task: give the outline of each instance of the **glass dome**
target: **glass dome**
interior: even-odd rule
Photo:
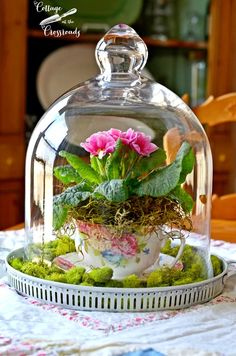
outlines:
[[[210,231],[210,207],[212,184],[212,159],[208,141],[201,124],[187,105],[175,94],[163,86],[141,75],[148,56],[146,45],[133,29],[126,25],[116,25],[97,44],[95,55],[101,74],[73,88],[58,99],[46,112],[34,130],[28,148],[26,160],[26,182],[25,221],[27,241],[26,254],[30,261],[52,264],[56,263],[59,268],[82,265],[89,269],[108,267],[113,270],[113,278],[122,279],[128,276],[145,276],[152,267],[165,269],[161,282],[150,282],[148,286],[170,285],[168,270],[183,271],[183,275],[175,284],[184,284],[212,277],[212,270],[209,253]],[[185,273],[187,266],[189,274]]]

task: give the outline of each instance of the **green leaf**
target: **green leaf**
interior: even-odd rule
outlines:
[[[101,178],[99,174],[88,164],[78,156],[65,151],[60,151],[59,154],[60,156],[65,158],[68,162],[77,172],[82,178],[90,182],[91,183],[99,184],[101,182]]]
[[[128,188],[126,184],[125,185],[125,180],[121,179],[112,179],[112,180],[101,183],[94,191],[95,195],[98,193],[102,195],[108,200],[114,202],[122,202],[128,199],[129,195]]]
[[[172,199],[176,200],[182,207],[185,212],[191,212],[192,208],[193,210],[194,202],[190,194],[185,191],[179,184],[177,187],[170,192],[168,196]]]
[[[170,191],[174,189],[178,183],[180,174],[176,169],[176,168],[173,164],[171,165],[170,165],[160,169],[153,174],[149,176],[151,178],[148,178],[142,181],[138,187],[134,189],[134,193],[135,193],[140,196],[144,196],[146,195],[154,197],[159,197],[167,195]]]
[[[132,170],[131,178],[134,179],[132,178],[140,177],[144,175],[146,176],[152,172],[152,171],[157,169],[165,160],[166,158],[166,154],[164,150],[160,148],[155,151],[148,157],[144,157],[139,160],[134,166]]]
[[[121,169],[120,165],[122,156],[123,155],[124,145],[123,145],[121,140],[119,138],[116,143],[116,146],[114,152],[108,157],[106,162],[105,169],[106,175],[108,179],[118,179],[121,175]]]
[[[68,213],[68,209],[65,207],[61,205],[54,204],[53,209],[53,226],[54,230],[57,230],[61,228],[66,221]]]
[[[177,154],[175,161],[169,165],[159,169],[151,174],[145,179],[141,182],[137,188],[134,188],[133,192],[140,196],[148,195],[149,196],[158,197],[165,196],[171,191],[180,183],[182,183],[185,179],[187,174],[190,173],[193,167],[194,161],[190,152],[192,149],[190,145],[185,141],[181,146]]]
[[[193,151],[193,150],[190,146],[190,150],[187,153],[183,158],[182,163],[182,168],[179,181],[180,184],[185,182],[186,177],[192,170],[194,166],[195,162],[195,157]],[[178,153],[176,158],[177,159],[178,157]],[[186,146],[186,150],[187,152],[187,148]]]
[[[66,166],[59,166],[54,168],[54,176],[64,184],[76,183],[80,183],[82,179],[75,169],[72,167],[68,165]]]
[[[90,157],[91,167],[98,173],[100,172],[99,167],[98,159],[99,159],[98,157],[91,155]]]
[[[100,176],[100,182],[103,181],[107,180],[106,179],[105,167],[107,159],[107,156],[100,158],[96,156],[90,155],[90,160],[91,166]]]
[[[54,199],[54,204],[56,205],[60,205],[68,207],[74,207],[78,206],[81,202],[89,198],[92,194],[90,188],[86,183],[83,182],[79,184],[68,188],[60,194],[55,196]]]

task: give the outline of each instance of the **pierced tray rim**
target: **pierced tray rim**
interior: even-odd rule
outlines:
[[[115,293],[121,292],[127,293],[136,292],[144,292],[148,293],[157,292],[169,292],[169,291],[201,287],[208,284],[215,282],[221,278],[224,285],[225,284],[224,280],[228,273],[228,264],[223,257],[213,254],[211,255],[219,258],[223,264],[223,271],[218,275],[199,282],[197,282],[175,286],[162,287],[124,288],[114,287],[92,286],[84,286],[72,284],[53,281],[48,280],[28,275],[17,270],[12,267],[8,262],[10,258],[15,257],[24,257],[24,247],[20,248],[12,251],[6,256],[5,261],[7,272],[10,271],[16,275],[16,274],[23,278],[29,279],[38,283],[43,283],[50,286],[54,285],[58,287],[68,288],[76,290],[92,292],[90,291],[101,291]]]

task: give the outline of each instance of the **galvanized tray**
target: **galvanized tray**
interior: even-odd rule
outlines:
[[[227,263],[222,258],[223,269],[222,273],[214,277],[201,282],[177,286],[149,288],[117,288],[81,286],[49,281],[24,274],[12,268],[8,262],[12,258],[19,257],[24,257],[24,249],[22,248],[10,252],[6,259],[6,265],[9,282],[21,295],[31,297],[40,301],[51,304],[59,305],[66,308],[81,310],[121,312],[128,312],[153,311],[186,308],[201,303],[205,303],[220,294],[223,290],[228,271]]]

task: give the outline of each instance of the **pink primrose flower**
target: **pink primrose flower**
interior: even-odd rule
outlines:
[[[122,142],[125,144],[130,146],[130,148],[137,152],[140,155],[144,156],[148,156],[153,152],[159,148],[155,145],[156,144],[151,143],[151,139],[150,136],[146,136],[144,133],[137,131],[135,132],[133,129],[129,128],[126,132],[122,132],[121,137]]]
[[[135,151],[140,155],[144,156],[148,156],[153,152],[159,148],[155,145],[156,144],[151,143],[151,139],[150,136],[147,136],[143,133],[138,131],[134,131],[131,127],[125,132],[115,129],[111,128],[108,132],[115,140],[121,139],[122,143],[129,146],[129,147]]]
[[[88,139],[87,137],[86,142],[80,144],[83,148],[94,156],[98,156],[101,160],[106,154],[114,152],[116,140],[107,132],[98,132],[94,134],[92,134]]]
[[[108,131],[107,132],[108,134],[115,139],[116,142],[120,137],[121,137],[122,133],[123,132],[117,129],[112,128]]]
[[[158,147],[154,144],[151,142],[151,138],[148,136],[147,136],[141,132],[136,132],[136,136],[134,140],[130,143],[130,147],[135,150],[138,154],[144,156],[148,156],[152,153],[158,149]]]
[[[137,134],[138,133],[133,130],[134,129],[129,128],[126,132],[122,132],[120,137],[123,143],[127,145],[131,146],[131,143],[136,140]]]
[[[91,135],[90,137],[85,140],[87,141],[81,144],[82,147],[91,154],[100,158],[103,158],[106,154],[111,153],[114,151],[117,140],[120,138],[123,144],[128,146],[142,156],[149,156],[153,152],[159,148],[151,142],[151,138],[143,133],[139,131],[135,131],[130,128],[125,132],[123,132],[117,129],[111,128],[110,130],[96,133]]]

